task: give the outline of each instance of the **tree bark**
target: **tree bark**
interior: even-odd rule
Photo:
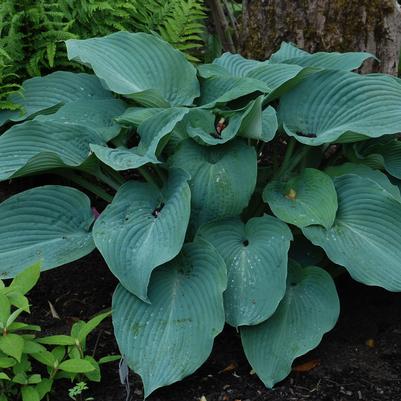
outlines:
[[[396,75],[398,71],[401,43],[401,14],[400,7],[396,0],[294,0],[290,1],[278,0],[250,0],[247,7],[243,11],[241,34],[242,39],[241,48],[241,53],[246,56],[258,59],[265,59],[278,49],[282,41],[293,42],[299,47],[310,52],[325,51],[365,51],[370,52],[380,59],[380,63],[372,61],[364,65],[363,72],[382,72]]]

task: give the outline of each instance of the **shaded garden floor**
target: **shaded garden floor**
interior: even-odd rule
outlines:
[[[295,362],[295,367],[307,362],[320,363],[316,368],[304,373],[294,372],[272,390],[266,390],[256,375],[250,374],[251,368],[247,362],[241,348],[239,336],[229,327],[216,339],[213,353],[205,364],[194,374],[181,382],[157,391],[149,397],[148,401],[187,401],[198,400],[203,396],[209,401],[281,401],[304,400],[335,401],[345,400],[384,401],[401,400],[401,294],[390,293],[378,288],[363,286],[344,276],[337,280],[342,309],[340,319],[335,329],[326,335],[318,348]],[[76,319],[86,319],[110,306],[111,296],[117,281],[109,271],[98,252],[70,265],[43,273],[37,288],[29,295],[32,303],[32,322],[40,324],[47,333],[65,333]],[[118,362],[103,368],[103,379],[101,384],[90,383],[90,392],[86,395],[95,397],[95,401],[122,401],[126,399],[125,390],[119,381]],[[90,339],[89,349],[96,347],[96,356],[118,352],[113,336],[111,322],[107,321]],[[138,401],[142,399],[141,381],[132,375],[131,401]],[[69,400],[67,388],[60,386],[51,400],[60,401]],[[47,301],[51,302],[61,319],[53,318]],[[369,347],[365,342],[370,339],[374,340]]]

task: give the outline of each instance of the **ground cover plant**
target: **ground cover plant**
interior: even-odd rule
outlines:
[[[120,32],[105,37],[66,41],[69,58],[91,68],[95,74],[58,72],[24,81],[22,94],[9,98],[25,110],[1,112],[0,121],[6,127],[0,139],[0,179],[4,181],[27,175],[49,173],[59,175],[67,185],[45,185],[16,194],[0,204],[0,265],[3,278],[15,276],[26,266],[41,259],[43,271],[63,265],[98,249],[120,283],[113,297],[113,323],[117,343],[128,365],[143,378],[145,396],[194,372],[209,356],[215,336],[221,332],[225,322],[239,330],[248,362],[268,388],[288,375],[293,360],[318,345],[323,335],[335,325],[339,312],[339,301],[327,261],[335,263],[334,275],[345,268],[355,280],[395,291],[401,291],[401,270],[399,240],[401,234],[400,149],[397,133],[401,130],[401,80],[380,74],[360,75],[354,71],[371,55],[367,53],[308,53],[286,43],[267,61],[248,60],[227,52],[210,64],[193,67],[184,55],[157,37],[148,34]]]
[[[73,324],[70,335],[65,334],[48,336],[43,336],[39,326],[27,323],[21,320],[20,316],[24,313],[30,313],[30,305],[26,295],[37,283],[40,273],[40,264],[38,263],[18,274],[7,287],[1,279],[0,282],[0,401],[16,400],[33,401],[48,400],[56,380],[67,379],[73,384],[70,393],[71,398],[75,400],[87,389],[86,381],[92,381],[97,382],[101,380],[100,366],[105,363],[120,359],[120,356],[110,355],[96,360],[93,355],[87,353],[86,345],[87,337],[104,319],[110,316],[110,311],[98,315],[87,322],[78,321]]]

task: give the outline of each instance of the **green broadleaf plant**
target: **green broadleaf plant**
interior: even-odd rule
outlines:
[[[25,114],[0,113],[0,120],[11,125],[0,139],[0,177],[5,180],[30,174],[51,173],[62,177],[60,184],[35,188],[11,197],[0,204],[0,258],[3,277],[11,277],[27,264],[39,259],[46,270],[82,257],[97,247],[120,282],[113,298],[113,321],[117,342],[128,365],[144,379],[145,396],[192,373],[209,356],[214,338],[222,329],[225,322],[239,330],[246,355],[258,375],[269,388],[289,374],[293,360],[316,346],[338,319],[339,303],[332,277],[315,263],[327,266],[328,260],[345,268],[359,282],[401,292],[401,195],[397,185],[401,176],[400,140],[401,86],[396,79],[383,75],[361,75],[353,71],[372,55],[365,53],[319,53],[312,55],[286,43],[268,60],[259,62],[228,53],[196,70],[181,53],[153,35],[122,32],[99,38],[67,41],[69,57],[92,67],[95,74],[56,73],[24,83],[28,95],[11,99],[24,107]],[[69,337],[49,338],[41,342],[71,347]],[[92,212],[88,196],[69,185],[83,189],[102,213]],[[75,327],[74,337],[82,339],[89,328]],[[39,357],[44,364],[52,364],[55,358],[43,352]],[[63,365],[67,373],[78,368],[71,362]]]
[[[0,401],[7,401],[21,400],[25,401],[42,400],[49,401],[55,379],[68,379],[73,383],[77,383],[83,380],[99,382],[101,378],[100,365],[120,359],[118,355],[108,355],[96,360],[93,356],[87,355],[86,339],[97,326],[106,318],[110,316],[110,312],[101,313],[87,322],[79,321],[72,326],[70,335],[63,334],[40,337],[41,328],[35,325],[24,323],[18,319],[23,312],[29,312],[29,302],[26,295],[35,285],[39,278],[41,266],[39,262],[18,273],[8,286],[0,279]]]

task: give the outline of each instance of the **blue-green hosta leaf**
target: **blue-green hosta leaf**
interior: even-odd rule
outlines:
[[[229,125],[218,134],[216,127],[216,120],[217,116],[210,110],[197,108],[190,111],[185,120],[184,123],[187,134],[197,142],[203,144],[215,145],[225,143],[234,137],[238,131],[240,123],[238,114],[234,116],[236,121],[230,121]]]
[[[242,120],[239,129],[239,136],[252,139],[258,140],[262,139],[263,134],[262,119],[262,107],[264,96],[262,95],[257,98],[249,103],[245,109],[242,115]],[[269,128],[273,128],[271,125]],[[266,124],[264,128],[266,129]],[[232,118],[229,120],[232,121]]]
[[[339,315],[339,301],[335,286],[329,274],[319,267],[301,267],[292,261],[289,266],[286,295],[271,318],[257,326],[242,327],[240,331],[243,347],[248,360],[256,373],[266,386],[270,388],[283,379],[290,373],[293,360],[314,348],[320,343],[323,335],[334,327]]]
[[[306,168],[298,175],[286,180],[282,180],[278,179],[271,182],[267,185],[263,193],[263,200],[268,203],[272,211],[277,217],[286,222],[302,228],[311,225],[321,225],[327,228],[331,227],[335,219],[338,205],[336,191],[332,179],[326,174],[318,170],[310,168]]]
[[[316,226],[307,227],[303,229],[304,235],[313,243],[323,248],[330,259],[335,263],[345,267],[354,279],[368,285],[375,285],[383,287],[391,291],[401,291],[401,249],[399,245],[399,239],[401,235],[401,202],[396,199],[377,182],[367,177],[349,174],[334,179],[339,203],[337,215],[334,225],[328,229]]]
[[[185,118],[177,124],[174,129],[171,133],[168,138],[169,138],[168,142],[165,147],[165,151],[167,155],[170,155],[174,153],[177,149],[180,143],[189,138],[186,126],[186,123]]]
[[[265,83],[253,78],[244,78],[228,76],[213,76],[201,81],[201,95],[198,103],[205,108],[212,108],[219,104],[223,104],[247,95],[257,92],[264,94],[271,92],[269,88]]]
[[[113,120],[125,112],[126,106],[123,101],[113,98],[107,99],[82,99],[68,103],[58,109],[56,113],[48,115],[38,115],[35,120],[46,122],[46,121],[60,123],[67,125],[81,126],[90,128],[97,132],[105,141],[109,141],[118,135],[122,128]]]
[[[263,96],[261,96],[251,102],[244,109],[233,112],[221,112],[219,117],[210,110],[198,108],[190,111],[186,118],[186,131],[189,137],[202,144],[215,145],[226,143],[237,135],[254,139],[262,139],[262,106]],[[269,125],[264,127],[268,136],[271,132],[274,127],[273,117],[270,110],[269,113],[270,120],[268,121]],[[224,118],[226,127],[219,133],[216,128],[219,118]]]
[[[175,127],[184,117],[190,111],[186,108],[170,108],[163,109],[159,112],[146,119],[139,125],[138,130],[141,140],[137,147],[130,149],[124,147],[112,148],[105,146],[91,145],[91,149],[100,160],[111,167],[116,170],[124,170],[138,168],[150,162],[155,164],[159,162],[157,158],[157,151],[160,143],[165,141],[164,139],[172,132]]]
[[[247,76],[247,73],[257,67],[268,64],[268,61],[263,61],[265,62],[245,58],[238,54],[234,54],[227,52],[221,56],[217,58],[213,61],[213,64],[218,65],[222,67],[231,75],[237,77],[243,77]]]
[[[106,142],[93,130],[86,127],[46,121],[31,120],[21,124],[13,126],[0,137],[0,180],[5,180],[14,177],[66,166],[71,167],[77,167],[84,163],[91,154],[89,144],[103,144]]]
[[[0,112],[0,126],[8,121],[21,121],[41,112],[49,112],[52,108],[81,99],[91,100],[92,99],[107,99],[112,97],[111,93],[103,88],[99,80],[96,76],[83,73],[77,73],[58,71],[42,77],[35,77],[24,81],[21,94],[16,94],[9,96],[11,101],[24,107],[24,113],[17,111],[4,111]]]
[[[309,75],[315,71],[310,68],[304,68],[296,65],[280,64],[269,64],[265,65],[262,65],[250,71],[246,77],[254,79],[264,82],[270,89],[267,99],[269,101],[279,97],[297,85]]]
[[[374,168],[381,168],[386,170],[391,175],[401,180],[401,143],[398,138],[388,137],[383,138],[374,139],[353,145],[355,153],[355,161],[366,164]]]
[[[373,137],[396,133],[401,130],[401,122],[398,116],[401,111],[401,86],[393,79],[382,75],[359,75],[351,72],[341,71],[321,71],[305,79],[291,91],[286,93],[280,100],[279,116],[288,135],[293,136],[300,142],[312,145],[319,145],[336,141],[345,134],[362,135]]]
[[[90,253],[95,247],[90,229],[94,219],[90,206],[90,200],[85,194],[73,188],[53,185],[49,185],[28,190],[13,196],[0,204],[0,218],[1,222],[0,229],[0,271],[3,278],[12,277],[42,259],[41,269],[47,270],[76,260]]]
[[[242,123],[238,134],[243,137],[268,142],[274,138],[278,128],[278,124],[276,112],[274,108],[270,106],[263,110],[262,109],[264,99],[263,95],[250,102],[246,109]]]
[[[128,364],[143,380],[145,397],[158,388],[178,381],[195,371],[208,357],[212,349],[214,337],[222,331],[224,324],[223,293],[227,280],[224,262],[211,245],[203,241],[198,241],[194,243],[185,245],[182,252],[173,260],[154,272],[149,285],[149,297],[152,304],[146,304],[125,290],[123,286],[118,286],[113,297],[113,321],[115,336],[121,352]]]
[[[199,85],[196,75],[196,69],[186,60],[184,55],[167,43],[155,36],[143,33],[118,32],[101,38],[94,38],[82,40],[66,40],[68,56],[70,60],[74,60],[90,66],[105,86],[114,92],[130,97],[141,103],[158,107],[191,105],[193,101],[199,94]]]
[[[158,108],[134,107],[130,107],[120,116],[116,118],[116,121],[121,124],[130,126],[137,127],[146,120],[151,117],[161,112],[164,109]]]
[[[299,48],[298,48],[294,45],[291,43],[286,42],[282,42],[280,46],[280,48],[277,52],[273,53],[269,61],[272,63],[285,63],[287,59],[292,59],[298,57],[307,56],[311,54]]]
[[[238,218],[228,218],[212,222],[201,227],[196,235],[209,242],[215,247],[226,263],[228,274],[228,287],[224,294],[226,321],[235,328],[242,325],[254,325],[263,322],[273,314],[284,295],[286,287],[288,252],[292,236],[291,232],[286,224],[271,216],[266,216],[253,218],[245,224]]]
[[[331,52],[317,52],[319,53],[309,54],[285,60],[285,64],[294,64],[305,67],[312,67],[322,69],[351,71],[361,67],[364,61],[370,58],[377,58],[368,52],[349,52],[345,53]]]
[[[209,63],[211,64],[204,64],[197,66],[198,71],[198,75],[202,78],[210,78],[216,76],[225,76],[229,75],[229,72],[224,67],[217,64],[213,64]]]
[[[175,171],[164,189],[160,190],[151,184],[131,180],[120,188],[111,204],[105,210],[97,220],[94,226],[93,234],[96,245],[105,259],[110,269],[118,278],[125,288],[143,300],[148,302],[147,289],[151,273],[157,267],[175,257],[179,252],[183,244],[190,214],[190,191],[187,181],[189,177],[182,171]]]
[[[380,171],[371,169],[367,166],[361,164],[345,163],[344,164],[330,167],[325,170],[325,173],[334,178],[342,176],[349,174],[355,174],[367,178],[371,180],[381,187],[381,191],[385,192],[396,200],[401,202],[401,196],[399,188],[395,185],[393,185],[387,176]]]
[[[237,139],[223,145],[206,147],[196,144],[193,140],[185,140],[181,144],[177,152],[169,158],[169,162],[171,166],[184,169],[191,175],[190,185],[191,191],[191,228],[195,229],[204,223],[216,218],[234,216],[238,215],[247,206],[256,184],[257,166],[256,150]]]
[[[278,129],[278,123],[276,111],[273,107],[270,106],[263,110],[262,115],[262,134],[260,138],[262,140],[266,142],[268,142],[272,140],[275,136]]]
[[[348,52],[344,53],[332,52],[320,52],[312,54],[309,53],[296,47],[290,43],[283,42],[279,50],[270,57],[270,62],[275,63],[295,64],[304,67],[313,67],[321,69],[342,70],[350,71],[358,68],[362,65],[364,61],[370,58],[375,58],[375,56],[366,52]]]

